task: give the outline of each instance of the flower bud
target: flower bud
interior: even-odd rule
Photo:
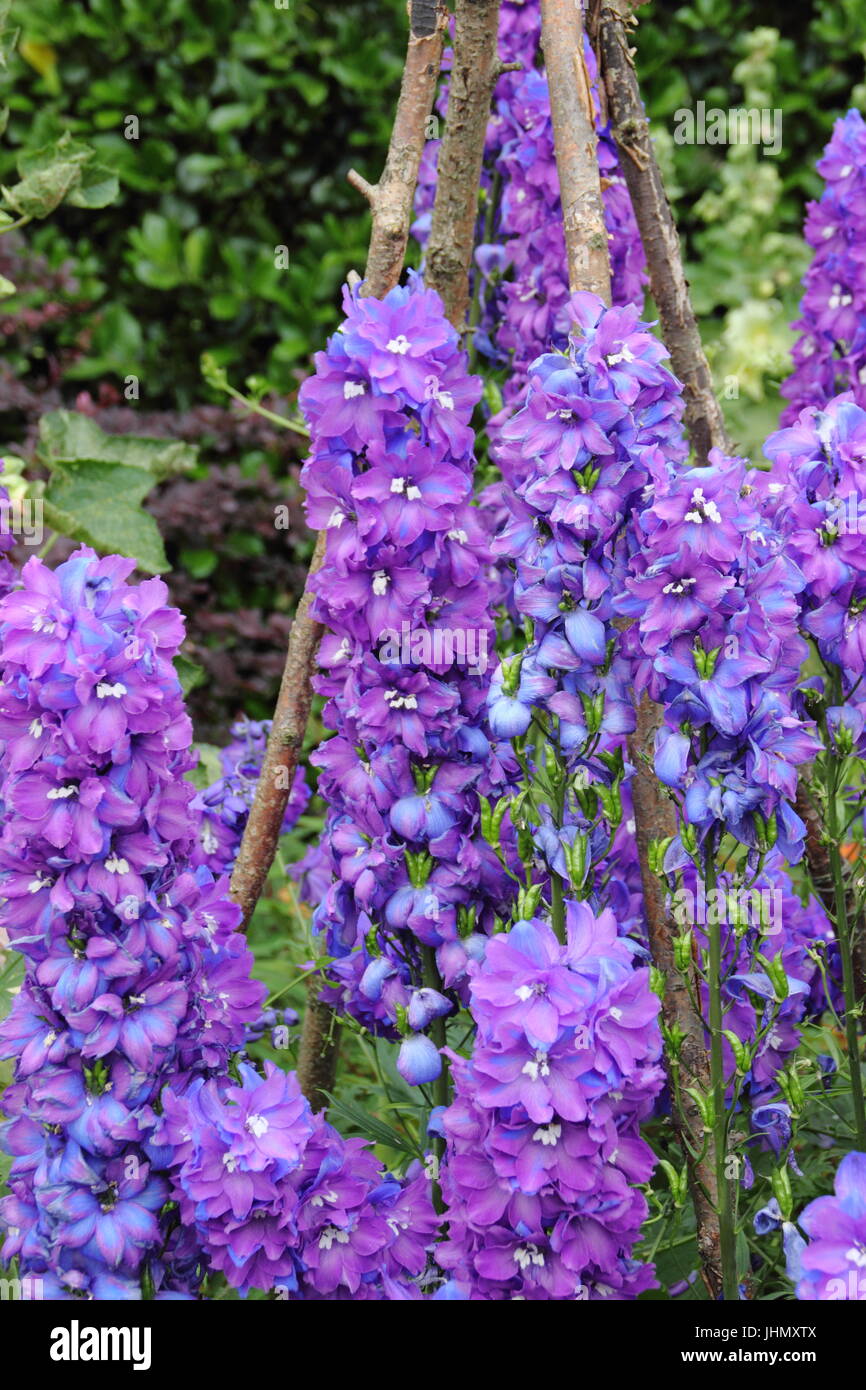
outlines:
[[[397,1071],[410,1086],[427,1084],[437,1079],[441,1073],[442,1063],[438,1049],[429,1037],[422,1033],[415,1033],[402,1040],[396,1064]]]

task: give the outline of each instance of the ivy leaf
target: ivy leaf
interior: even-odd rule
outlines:
[[[94,459],[77,459],[63,462],[62,468],[56,467],[44,496],[44,518],[50,527],[103,553],[117,553],[134,558],[139,568],[153,574],[165,572],[169,567],[158,528],[152,516],[141,508],[141,502],[154,485],[154,476],[143,469]]]
[[[40,422],[37,455],[40,462],[53,471],[80,460],[88,460],[119,464],[151,474],[153,482],[188,470],[196,464],[197,452],[195,447],[176,440],[151,439],[129,435],[120,436],[107,434],[88,416],[75,412],[60,410],[44,416]]]
[[[2,190],[6,200],[20,215],[40,219],[46,217],[67,197],[74,205],[84,207],[101,207],[112,201],[118,192],[118,181],[110,171],[96,160],[95,151],[85,143],[77,140],[67,131],[57,139],[37,149],[23,152],[18,159],[19,183]]]
[[[43,218],[50,214],[81,181],[82,168],[93,156],[93,151],[81,142],[75,141],[67,132],[54,142],[23,154],[19,158],[17,167],[22,180],[10,188],[2,189],[6,200],[19,214],[35,218]]]
[[[117,176],[106,166],[99,163],[91,163],[83,169],[80,183],[70,194],[68,198],[69,203],[77,207],[92,209],[104,207],[114,202],[119,192],[119,182]]]

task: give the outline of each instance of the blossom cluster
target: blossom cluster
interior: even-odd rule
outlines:
[[[749,878],[748,889],[728,871],[719,874],[712,898],[701,892],[693,865],[682,871],[682,888],[669,896],[669,908],[682,931],[691,931],[700,949],[708,950],[708,924],[718,924],[721,941],[722,998],[725,1035],[722,1043],[726,1077],[738,1077],[737,1099],[749,1099],[753,1124],[760,1131],[763,1111],[778,1094],[778,1075],[799,1045],[802,1020],[819,1016],[827,1006],[822,976],[813,954],[820,948],[829,967],[834,964],[835,941],[827,915],[814,896],[803,903],[794,891],[780,851],[769,851],[761,872]],[[704,981],[699,984],[704,1016],[709,1017],[709,992]],[[691,912],[682,911],[687,902]]]
[[[491,731],[499,737],[521,737],[539,715],[556,721],[556,745],[566,770],[602,795],[611,785],[612,757],[633,725],[629,665],[619,656],[614,599],[622,586],[627,558],[626,527],[654,470],[679,462],[683,456],[681,386],[663,364],[665,350],[632,308],[606,308],[598,296],[579,292],[568,301],[573,327],[567,353],[546,353],[533,364],[524,406],[504,425],[497,458],[508,484],[504,496],[508,515],[494,546],[504,560],[514,556],[513,604],[518,615],[531,624],[531,640],[523,652],[501,662],[488,693]],[[584,879],[607,849],[610,835],[576,810],[570,827],[544,827],[545,854],[550,864],[573,851],[575,836],[589,836],[580,871]]]
[[[797,711],[797,686],[807,647],[798,632],[799,600],[805,578],[763,509],[760,487],[742,459],[724,457],[714,449],[706,467],[654,470],[650,498],[635,520],[635,535],[625,593],[616,604],[618,612],[635,620],[627,636],[638,694],[645,689],[665,709],[664,724],[656,738],[655,767],[658,778],[675,792],[692,846],[687,850],[680,834],[668,852],[666,866],[671,872],[684,866],[698,846],[713,845],[725,830],[748,848],[754,861],[776,844],[790,864],[802,856],[804,826],[789,802],[796,794],[797,766],[811,759],[820,747],[812,727]]]
[[[199,842],[193,856],[193,862],[204,864],[216,877],[231,873],[250,812],[271,726],[270,720],[256,722],[242,717],[231,728],[231,741],[220,752],[221,776],[200,791],[194,803],[194,809],[200,813]],[[306,809],[311,797],[303,767],[297,767],[281,826],[281,833],[288,833]]]
[[[773,519],[784,540],[786,553],[795,561],[805,581],[801,599],[801,626],[816,642],[823,660],[841,671],[846,694],[860,684],[866,653],[866,412],[847,392],[820,407],[805,407],[795,423],[771,435],[763,446],[774,466],[768,490]],[[864,709],[856,699],[828,710],[828,728],[842,751],[863,747]]]
[[[800,333],[793,350],[795,369],[780,389],[790,402],[780,418],[783,425],[793,425],[805,406],[821,406],[839,392],[851,390],[859,403],[866,404],[866,258],[863,251],[863,237],[866,224],[866,120],[854,108],[835,122],[833,135],[816,167],[827,183],[820,201],[808,203],[804,235],[815,254],[803,281],[805,293],[800,305],[800,318],[791,326]]]
[[[441,1064],[423,1028],[452,1007],[424,970],[423,951],[435,952],[437,973],[449,988],[463,981],[474,937],[491,925],[502,886],[503,869],[478,831],[478,794],[503,775],[482,725],[487,666],[495,643],[492,608],[496,595],[484,525],[471,503],[474,437],[469,418],[481,391],[437,296],[414,277],[379,300],[346,291],[344,321],[301,390],[301,406],[311,426],[312,452],[302,474],[310,523],[327,531],[326,562],[314,579],[314,614],[326,627],[317,689],[327,697],[323,718],[335,734],[314,756],[329,809],[323,842],[330,857],[332,882],[315,913],[314,927],[325,934],[336,1001],[374,1031],[410,1030],[420,1038],[405,1047],[400,1067],[411,1080],[429,1080]]]
[[[26,965],[23,985],[0,1029],[0,1055],[15,1058],[15,1080],[4,1096],[4,1146],[11,1155],[10,1194],[2,1202],[3,1259],[18,1258],[21,1273],[40,1277],[46,1297],[138,1298],[146,1280],[160,1297],[192,1296],[197,1286],[198,1253],[168,1207],[169,1181],[149,1151],[160,1093],[167,1084],[181,1090],[192,1076],[223,1070],[261,1010],[263,988],[249,977],[253,959],[236,927],[241,913],[205,867],[187,868],[197,829],[189,781],[191,729],[172,659],[183,637],[182,619],[165,604],[166,586],[158,579],[127,583],[135,561],[97,557],[85,547],[52,572],[35,557],[22,569],[21,586],[0,600],[0,736],[4,741],[0,833],[0,885],[3,925]]]
[[[437,1260],[450,1276],[450,1290],[439,1295],[471,1300],[544,1299],[630,1299],[653,1284],[653,1269],[634,1260],[631,1251],[647,1211],[639,1186],[651,1177],[655,1158],[638,1131],[662,1085],[657,997],[650,991],[647,969],[634,969],[632,945],[618,936],[616,922],[609,911],[595,917],[586,903],[570,903],[567,912],[567,943],[562,946],[544,920],[519,921],[508,934],[491,938],[482,961],[471,968],[471,1007],[478,1029],[471,1059],[452,1058],[456,1094],[439,1121],[447,1142],[441,1189],[447,1202],[448,1238],[437,1247]]]
[[[387,1174],[361,1139],[343,1139],[321,1114],[313,1114],[295,1076],[266,1061],[263,1076],[250,1064],[240,1063],[236,1084],[227,1077],[195,1079],[182,1095],[168,1094],[157,1138],[171,1171],[171,1194],[185,1229],[193,1232],[210,1271],[218,1271],[243,1295],[256,1288],[285,1299],[418,1299],[423,1297],[418,1280],[425,1270],[436,1223],[428,1179],[418,1170],[401,1182]]]

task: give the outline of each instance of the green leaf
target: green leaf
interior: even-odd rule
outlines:
[[[349,1102],[325,1092],[328,1098],[330,1116],[340,1117],[374,1142],[413,1156],[418,1157],[417,1150],[406,1137],[390,1125]]]
[[[131,373],[142,375],[146,349],[141,324],[120,302],[112,302],[100,311],[93,324],[89,354],[64,365],[64,375],[66,379],[92,380],[109,374],[124,378]]]
[[[206,672],[199,664],[182,655],[179,655],[173,659],[184,697],[204,683],[206,679]],[[218,764],[216,772],[211,777],[212,766],[208,764],[209,769],[207,779],[200,783],[195,780],[195,774],[199,772],[207,760],[204,750],[210,749],[211,745],[201,744],[197,746],[203,758],[197,768],[191,771],[190,778],[196,786],[207,786],[220,777],[221,771]],[[214,750],[218,755],[219,749]]]
[[[74,206],[85,208],[101,208],[115,201],[119,192],[119,182],[117,176],[104,165],[95,163],[83,169],[81,183],[70,194],[68,200]]]
[[[98,166],[85,177],[84,168],[93,161],[95,152],[88,145],[74,139],[67,131],[56,140],[37,149],[22,152],[18,160],[18,171],[22,180],[9,188],[2,188],[7,201],[20,215],[35,218],[45,218],[67,197],[77,193],[79,198],[87,198],[87,188],[97,189],[112,178],[107,171]],[[80,206],[102,206],[102,202],[89,203],[83,200]]]
[[[198,756],[198,763],[186,774],[187,778],[198,791],[211,785],[222,777],[221,748],[215,745],[204,742],[194,742],[193,749]],[[203,669],[181,656],[175,659],[176,670],[181,662],[199,672]],[[183,675],[181,681],[183,685]]]
[[[183,262],[181,236],[179,228],[172,220],[156,212],[149,211],[144,214],[141,226],[131,228],[128,236],[131,253],[131,263],[136,277],[144,284],[152,288],[167,290],[187,282],[187,272]]]
[[[183,548],[180,553],[180,562],[194,579],[206,579],[216,568],[220,560],[214,551],[204,548]]]
[[[211,242],[210,232],[206,228],[198,227],[188,233],[184,241],[183,250],[184,261],[191,278],[196,280],[201,277],[205,269],[210,250]]]
[[[187,471],[196,464],[197,448],[181,441],[154,439],[129,435],[120,436],[107,434],[88,416],[75,412],[60,410],[44,416],[40,422],[37,455],[39,461],[52,471],[64,469],[68,463],[85,460],[124,465],[131,469],[138,469],[151,475],[146,491],[158,480]]]
[[[19,31],[16,27],[9,24],[9,20],[12,0],[0,0],[0,68],[5,70],[8,66],[8,61],[16,46]]]
[[[222,105],[214,108],[208,116],[207,123],[210,130],[217,133],[248,127],[252,125],[257,113],[257,107],[244,102],[236,102]]]
[[[48,526],[64,535],[87,544],[104,553],[117,553],[134,558],[139,568],[153,574],[165,572],[169,567],[158,528],[152,516],[141,508],[141,501],[154,485],[154,476],[143,469],[94,459],[67,460],[53,474],[44,497],[44,517]]]

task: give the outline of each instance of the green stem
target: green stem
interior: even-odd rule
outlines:
[[[839,842],[839,832],[836,777],[829,753],[825,755],[825,783],[827,791],[827,831],[830,842],[828,847],[835,901],[835,926],[842,967],[846,1033],[850,1083],[858,1147],[861,1151],[866,1150],[866,1117],[860,1060],[860,1043],[857,1026],[857,996],[845,884]]]
[[[551,869],[551,923],[558,941],[564,945],[566,941],[564,885],[559,875],[554,869]]]
[[[11,222],[4,227],[0,228],[0,236],[19,229],[29,224],[32,220],[32,215],[22,215],[16,220]]]
[[[477,352],[474,331],[480,321],[481,316],[482,276],[476,265],[475,272],[477,278],[470,308],[469,321],[469,339],[470,371],[475,371],[477,364]],[[493,240],[496,209],[499,201],[501,186],[501,173],[497,169],[491,187],[488,191],[488,199],[485,212],[483,237],[487,245]]]
[[[736,1301],[738,1297],[736,1246],[732,1203],[731,1182],[726,1173],[727,1127],[726,1096],[723,1048],[723,1015],[721,993],[721,923],[717,920],[707,924],[709,947],[708,974],[710,1046],[710,1079],[713,1108],[713,1153],[719,1209],[720,1251],[723,1285],[722,1296],[725,1301]],[[706,860],[705,883],[707,901],[715,885],[714,848],[708,847]],[[718,918],[719,914],[710,913],[711,918]]]
[[[564,884],[558,873],[551,864],[551,924],[558,941],[564,945],[567,941]],[[564,823],[566,796],[566,773],[557,748],[550,744],[556,764],[556,782],[554,792],[554,822],[558,832]]]
[[[230,397],[252,412],[280,427],[309,438],[311,433],[303,420],[284,417],[270,410],[227,383],[223,383],[222,388]]]
[[[58,532],[51,532],[37,551],[37,557],[41,559],[47,556],[59,537]]]

